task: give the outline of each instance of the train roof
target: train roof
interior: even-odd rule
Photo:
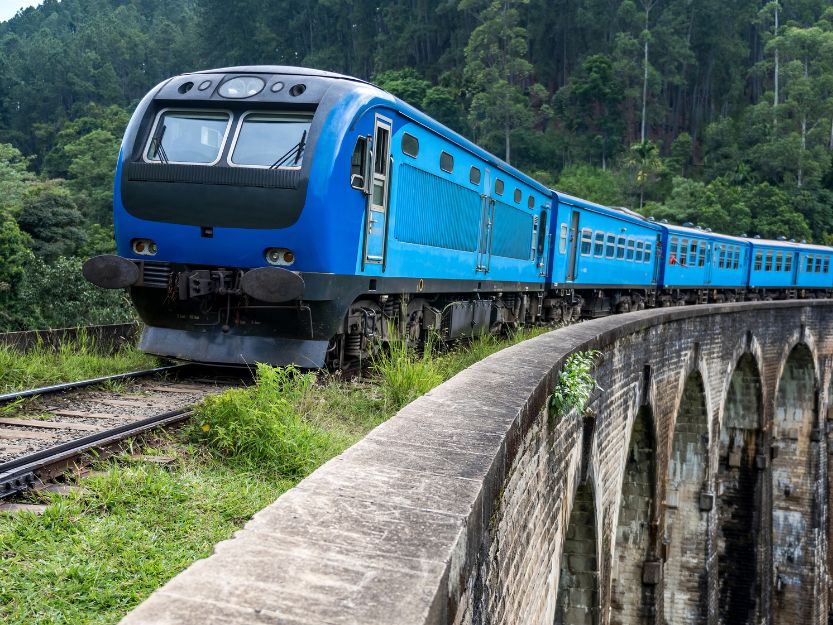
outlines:
[[[749,242],[756,246],[762,246],[778,248],[799,249],[806,249],[828,253],[833,253],[833,248],[815,244],[795,242],[796,241],[784,241],[763,239],[749,238]]]
[[[659,224],[648,220],[639,214],[629,209],[622,207],[609,207],[586,200],[555,190],[551,191],[559,202],[594,211],[618,219],[632,223],[636,223],[652,229],[659,230]]]
[[[237,74],[273,74],[307,76],[345,80],[365,84],[372,84],[367,81],[357,78],[333,72],[294,66],[266,65],[248,65],[244,66],[236,66],[186,72],[182,75],[199,74],[216,74],[220,73]]]
[[[661,223],[660,226],[672,233],[692,236],[707,237],[747,244],[749,243],[749,239],[747,238],[710,231],[694,227],[673,225]]]

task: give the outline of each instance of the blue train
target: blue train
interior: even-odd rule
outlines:
[[[605,207],[551,190],[383,90],[356,78],[309,69],[275,66],[225,68],[180,75],[158,85],[140,102],[126,130],[115,175],[114,214],[117,254],[92,258],[84,264],[84,277],[102,288],[127,288],[145,325],[140,348],[152,354],[203,362],[348,367],[366,359],[377,346],[395,335],[417,343],[430,331],[450,339],[531,323],[549,323],[658,306],[765,298],[828,297],[833,289],[829,248],[787,242],[731,237],[695,228],[656,223],[626,209]]]

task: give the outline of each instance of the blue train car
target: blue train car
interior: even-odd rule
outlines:
[[[146,326],[140,344],[149,353],[208,362],[339,365],[367,358],[377,341],[398,333],[413,341],[431,331],[449,338],[555,317],[558,300],[544,297],[548,269],[551,191],[390,94],[366,82],[337,74],[292,67],[255,66],[217,69],[173,77],[154,88],[138,106],[125,133],[115,176],[114,215],[118,255],[89,260],[84,274],[100,287],[127,288]]]
[[[662,224],[664,256],[660,280],[661,286],[672,299],[723,301],[736,299],[740,291],[746,287],[750,254],[750,244],[746,239],[719,234],[696,228]]]
[[[809,293],[801,293],[802,296],[810,294],[820,297],[829,297],[833,288],[833,277],[830,267],[833,249],[821,246],[805,244],[796,245],[795,265],[796,263],[795,282],[796,288]]]
[[[830,271],[831,256],[833,252],[830,248],[794,242],[752,239],[752,263],[748,286],[756,292],[758,297],[773,298],[798,296],[797,289],[805,290],[813,294],[823,295],[833,287],[833,276]]]
[[[657,282],[660,230],[659,226],[626,209],[613,209],[557,192],[557,222],[554,226],[556,253],[553,265],[552,282],[557,285],[578,291],[583,299],[585,316],[603,314],[611,309],[620,311],[643,308]]]

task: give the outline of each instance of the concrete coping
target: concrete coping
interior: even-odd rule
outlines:
[[[233,538],[218,544],[213,555],[188,567],[126,617],[122,625],[203,625],[269,623],[431,624],[452,622],[505,478],[525,433],[544,409],[563,363],[571,353],[604,347],[649,327],[708,315],[741,314],[749,310],[833,306],[833,302],[824,300],[771,301],[654,309],[588,321],[555,330],[506,349],[480,361],[407,406],[339,456],[331,460],[254,517]]]

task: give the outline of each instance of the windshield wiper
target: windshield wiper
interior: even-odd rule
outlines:
[[[168,162],[168,158],[162,144],[162,140],[167,127],[164,123],[163,125],[161,125],[156,134],[151,141],[151,149],[154,150],[153,157],[158,157],[161,162],[167,164]]]
[[[307,132],[308,131],[304,130],[300,141],[271,165],[270,170],[286,164],[294,155],[293,165],[297,165],[304,151],[305,147]]]

